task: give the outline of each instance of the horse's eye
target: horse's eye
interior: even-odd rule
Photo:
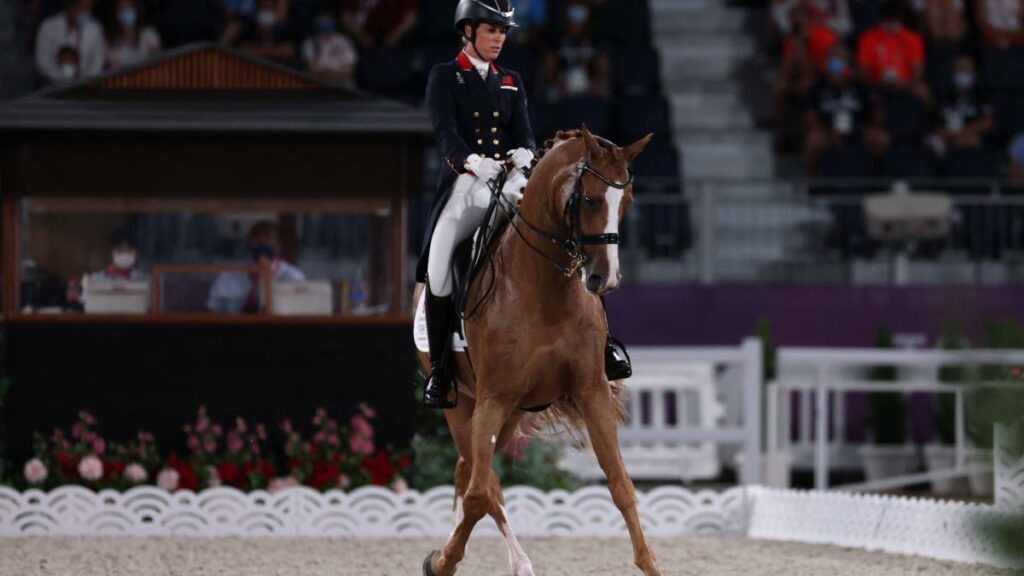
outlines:
[[[596,206],[597,202],[596,201],[593,197],[588,196],[584,196],[584,202],[588,207],[592,207]]]

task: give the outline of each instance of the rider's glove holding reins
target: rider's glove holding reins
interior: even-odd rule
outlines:
[[[534,158],[533,152],[525,148],[519,148],[509,151],[509,158],[516,168],[521,170],[525,168],[529,168]]]
[[[473,154],[468,157],[465,164],[466,170],[471,173],[484,182],[488,182],[492,180],[501,172],[502,168],[500,163],[492,159]]]

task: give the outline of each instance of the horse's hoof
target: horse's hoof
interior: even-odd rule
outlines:
[[[432,561],[435,555],[441,553],[437,550],[434,550],[429,553],[424,562],[423,567],[423,572],[424,576],[437,576],[433,570]]]

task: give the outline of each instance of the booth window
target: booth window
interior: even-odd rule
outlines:
[[[31,198],[18,203],[17,261],[20,265],[16,308],[23,314],[80,314],[313,316],[336,317],[395,314],[393,250],[395,221],[388,206],[337,200],[319,201],[295,208],[300,202],[217,200],[134,200]]]

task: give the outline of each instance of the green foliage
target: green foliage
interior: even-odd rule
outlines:
[[[1024,539],[1020,538],[1024,531],[1024,513],[1018,513],[1009,517],[988,520],[978,524],[976,528],[988,537],[996,551],[1011,565],[1024,565]]]
[[[868,397],[868,422],[870,429],[873,433],[873,439],[876,444],[895,445],[905,444],[907,435],[906,422],[906,402],[902,393],[898,392],[871,392]],[[896,366],[876,366],[870,370],[869,379],[873,381],[896,381]],[[875,348],[889,349],[893,347],[891,331],[884,327],[880,327],[876,336]]]
[[[940,441],[946,444],[955,444],[955,439],[956,399],[954,394],[950,393],[937,394],[933,413],[936,430]],[[967,368],[962,365],[944,365],[939,372],[939,381],[948,383],[961,384],[967,382]],[[946,328],[940,347],[944,350],[960,350],[966,347],[966,339],[955,326],[951,325]]]
[[[578,480],[571,474],[558,468],[556,464],[561,455],[562,447],[543,439],[525,439],[513,441],[521,446],[519,457],[504,453],[497,454],[492,464],[503,486],[528,485],[547,491],[557,489],[574,490],[579,484]],[[446,434],[429,437],[419,436],[413,439],[414,464],[411,475],[411,486],[422,491],[438,486],[452,484],[457,456],[452,439]]]
[[[997,365],[988,365],[981,368],[981,383],[1004,382],[1014,384],[1014,388],[995,388],[982,386],[968,394],[965,399],[965,411],[967,434],[976,447],[991,449],[993,445],[993,424],[997,422],[1005,424],[1009,424],[1024,414],[1024,383],[1021,379],[1020,368],[1009,368]],[[988,326],[985,347],[991,349],[1024,349],[1024,326],[1011,319],[995,321]]]
[[[776,348],[773,339],[771,321],[767,316],[763,316],[757,322],[754,335],[762,341],[762,372],[765,384],[773,381],[776,377],[777,372],[776,361]]]

